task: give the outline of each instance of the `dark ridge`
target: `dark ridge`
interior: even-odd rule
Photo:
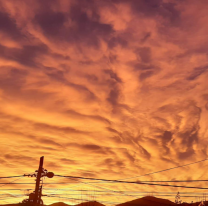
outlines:
[[[166,199],[158,198],[151,196],[148,196],[144,197],[130,201],[116,205],[117,206],[174,206],[179,205]],[[90,202],[84,202],[73,206],[106,206],[96,201],[88,201]],[[72,206],[63,202],[57,202],[44,206]],[[201,203],[199,202],[195,202],[193,203],[185,203],[179,204],[182,206],[197,206]],[[5,205],[0,204],[0,206],[28,206],[20,203],[17,204],[3,204]],[[208,201],[206,201],[204,202],[205,206],[208,206]]]
[[[96,201],[88,201],[90,202],[85,202],[75,205],[78,206],[106,206]]]
[[[69,205],[63,202],[56,202],[58,203],[53,203],[47,206],[69,206]]]
[[[154,197],[152,196],[147,196],[145,197],[144,197],[134,200],[124,203],[117,205],[118,206],[153,206],[151,205],[158,206],[167,206],[176,205],[176,204],[168,200]]]

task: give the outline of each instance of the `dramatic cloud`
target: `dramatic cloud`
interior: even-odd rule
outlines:
[[[203,0],[196,1],[190,0],[175,1],[171,0],[49,0],[32,0],[22,1],[9,0],[0,2],[0,114],[1,176],[33,173],[37,169],[40,156],[45,156],[45,168],[58,174],[113,179],[124,179],[204,159],[208,157],[208,130],[207,126],[208,108],[208,72],[207,3]],[[152,180],[195,179],[206,179],[206,162],[140,178],[129,179],[133,181]],[[96,187],[78,182],[73,179],[66,180],[56,177],[46,182],[69,183],[75,186],[80,183],[79,189],[98,190],[103,187],[113,190],[129,190],[129,185],[93,183]],[[153,186],[131,186],[131,190],[151,192],[158,191],[164,191],[164,188]],[[134,199],[133,196],[122,196],[118,199],[113,196],[106,197],[102,200],[121,202]],[[70,185],[53,185],[48,184],[47,188],[65,188]],[[27,189],[28,185],[11,185],[12,188]],[[185,191],[184,189],[165,188],[165,190],[174,192]],[[57,198],[44,198],[46,204],[57,200]],[[30,182],[24,178],[18,181]],[[16,201],[22,201],[20,196]],[[28,186],[33,189],[35,185]]]

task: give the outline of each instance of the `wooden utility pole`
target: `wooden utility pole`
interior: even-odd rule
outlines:
[[[42,184],[40,185],[41,178],[44,177],[53,178],[54,174],[53,172],[49,172],[45,169],[43,167],[44,156],[43,155],[40,159],[39,166],[38,170],[35,171],[35,174],[30,174],[26,175],[26,173],[24,176],[32,177],[36,177],[36,182],[35,191],[29,194],[29,199],[24,199],[22,203],[26,203],[33,204],[33,206],[38,206],[43,205],[43,202],[41,198],[42,194]]]
[[[44,173],[43,166],[44,157],[43,155],[40,159],[39,165],[39,169],[37,171],[36,185],[35,190],[34,200],[33,201],[34,205],[35,205],[39,206],[40,204],[42,192],[42,186],[40,186],[41,176],[42,178],[42,173]]]

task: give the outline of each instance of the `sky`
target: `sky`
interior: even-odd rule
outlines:
[[[0,176],[31,174],[38,168],[39,158],[44,155],[44,168],[57,174],[110,179],[124,179],[197,161],[208,158],[208,128],[207,124],[208,110],[208,25],[207,0],[53,0],[0,0],[0,143],[1,157]],[[145,181],[207,179],[208,161],[186,167],[139,178],[132,178],[131,181]],[[158,192],[163,191],[176,192],[206,192],[197,190],[154,186],[119,184],[93,183],[112,190]],[[99,188],[71,180],[55,177],[44,181],[48,183],[68,182],[68,185],[48,184],[46,188],[66,188],[75,187],[81,189],[91,189],[95,193]],[[104,197],[106,201],[122,202],[136,198],[132,196],[121,195],[120,197]],[[34,185],[7,185],[1,188],[33,188]],[[205,183],[189,183],[184,185],[206,187]],[[48,204],[59,200],[44,197],[44,202]],[[16,182],[35,182],[26,177]],[[21,201],[21,198],[5,200],[8,202]],[[164,197],[173,201],[175,197]],[[192,197],[185,201],[196,201]],[[11,182],[5,179],[0,182]],[[6,203],[0,199],[1,205]]]

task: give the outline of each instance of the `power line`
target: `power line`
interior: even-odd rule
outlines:
[[[25,176],[21,176],[21,177],[10,182],[8,183],[13,184],[14,184],[14,182],[24,177]],[[6,183],[4,183],[4,184],[0,186],[1,187],[5,186],[6,185],[8,184]],[[5,194],[7,194],[6,192]],[[14,177],[14,176],[13,175],[13,177]]]
[[[127,183],[144,183],[159,182],[187,182],[185,183],[190,182],[207,182],[208,180],[178,180],[166,181],[160,180],[162,181],[158,180],[160,181],[140,181],[134,182],[136,181],[132,182],[125,181],[115,180],[104,179],[98,178],[89,178],[85,177],[73,176],[67,176],[59,175],[55,175],[55,176],[68,178],[73,179],[73,178],[78,179],[96,180],[100,181],[109,182]],[[93,183],[97,183],[99,182],[95,182]]]
[[[175,182],[173,183],[183,182],[187,183],[194,182],[207,182],[208,180],[179,180],[163,181],[165,180],[159,181],[123,181],[123,180],[145,176],[158,173],[183,167],[191,165],[205,161],[207,161],[208,159],[205,159],[200,161],[195,162],[166,169],[141,175],[118,180],[113,180],[94,178],[71,176],[56,175],[54,176],[61,177],[75,179],[93,180],[100,181],[102,181],[97,183],[106,183],[104,182],[113,183],[134,184],[145,185],[154,186],[175,187],[197,189],[208,189],[208,188],[199,187],[195,187],[179,185],[159,184],[156,183],[166,183]],[[107,195],[111,195],[108,193],[113,193],[113,195],[118,196],[131,196],[133,197],[138,196],[142,196],[142,194],[151,193],[149,192],[145,192],[123,191],[117,191],[91,184],[91,181],[90,183],[86,182],[79,182],[82,184],[87,184],[101,189],[105,189],[104,193],[96,194],[96,196],[103,195],[103,196]],[[0,179],[13,178],[18,178],[13,181],[5,183],[0,183],[0,187],[11,184],[18,185],[22,184],[20,185],[35,184],[27,182],[25,183],[22,182],[18,183],[13,183],[16,181],[26,176],[27,175],[20,175],[18,176],[14,176],[0,177]],[[0,198],[1,201],[2,199],[1,198],[12,197],[12,198],[17,197],[21,197],[25,195],[13,194],[0,194]],[[155,194],[157,195],[155,196],[175,196],[174,193],[165,193],[159,192]],[[198,194],[205,195],[201,193],[184,193],[183,197],[195,197],[191,195]],[[46,183],[51,185],[60,184],[72,184],[69,182],[57,182],[53,183]],[[24,189],[4,189],[7,190],[26,190]],[[74,192],[79,190],[71,190],[71,192]],[[54,196],[55,198],[55,194],[50,194]],[[72,194],[75,195],[80,195],[78,194]],[[70,199],[75,199],[73,198],[67,198]],[[98,182],[94,182],[92,183],[96,183]],[[134,192],[134,194],[131,193]],[[100,192],[102,191],[97,191]],[[66,194],[69,195],[71,194]]]
[[[82,182],[85,184],[91,185],[91,186],[103,189],[110,191],[110,192],[114,192],[122,194],[124,197],[124,195],[127,196],[132,196],[132,195],[124,193],[125,192],[115,191],[108,188],[103,187],[95,185],[94,185],[90,183]]]
[[[108,194],[93,194],[93,196],[122,196],[122,194],[112,194],[106,193]],[[76,194],[70,193],[72,194],[65,193],[67,194],[62,193],[64,194],[47,194],[47,196],[55,196],[59,195],[61,197],[63,195],[67,195],[80,196],[80,194]],[[160,196],[167,197],[165,196],[170,197],[175,197],[175,194],[155,194],[155,192],[153,196]],[[196,195],[179,195],[182,197],[196,197]],[[142,197],[145,195],[139,194],[140,195],[135,194],[134,193],[133,197]],[[88,196],[88,194],[81,194],[84,196]],[[149,194],[151,193],[146,193]],[[202,193],[202,195],[201,198],[203,195]]]
[[[149,173],[142,175],[132,177],[121,179],[118,180],[125,180],[130,179],[137,178],[150,175],[158,173],[167,171],[183,167],[195,164],[202,162],[207,161],[208,159],[203,159],[205,160],[202,160],[190,163],[184,165],[180,165],[175,167],[170,168],[158,171]]]
[[[208,159],[203,159],[205,160],[202,160],[190,163],[184,165],[180,165],[176,167],[166,169],[154,172],[148,173],[143,175],[131,177],[123,179],[111,180],[106,180],[109,181],[114,181],[112,182],[119,181],[133,178],[145,176],[158,173],[174,169],[191,165],[202,162],[207,161]],[[142,181],[143,183],[156,182],[193,182],[208,181],[208,180],[177,180],[173,181]],[[73,178],[77,178],[79,177],[70,176],[56,175],[54,176],[63,177]],[[105,179],[85,178],[86,179],[96,180],[101,181],[106,181]],[[98,183],[104,183],[102,182],[95,182]],[[82,179],[84,179],[83,177]]]
[[[113,194],[114,196],[127,195],[131,196],[130,195],[130,193],[132,197],[137,196],[144,196],[141,194],[147,194],[154,193],[155,196],[175,196],[175,192],[149,192],[131,191],[117,191],[111,190],[107,189],[109,190],[99,190],[95,192],[100,192],[100,194],[93,194],[97,196],[106,195],[110,195],[109,192],[109,191],[115,193]],[[201,196],[208,194],[206,193],[187,192],[180,192],[181,196],[186,197],[184,196],[189,197],[189,196],[192,197],[194,195],[203,195]],[[0,198],[2,196],[9,196],[7,197],[16,196],[23,196],[25,195],[14,193],[16,194],[12,194],[8,193],[10,194],[0,194]],[[79,195],[81,194],[73,193],[62,193],[58,195]],[[70,190],[70,192],[75,192],[86,191],[90,191],[88,190]],[[46,195],[55,195],[57,194],[46,193]],[[123,193],[121,194],[114,194],[116,193]],[[128,194],[123,194],[124,192]],[[102,194],[105,193],[107,194]],[[93,184],[92,186],[94,186]]]
[[[0,177],[0,179],[11,178],[24,177],[24,175],[21,175],[17,176],[10,176],[4,177]]]
[[[202,162],[207,161],[208,159],[203,159],[205,160],[202,160],[186,164],[177,166],[175,167],[170,168],[154,172],[148,173],[143,175],[131,177],[122,179],[112,180],[114,181],[118,181],[130,179],[135,178],[146,176],[162,172],[171,170],[187,166],[195,164]],[[159,182],[189,182],[193,181],[191,182],[198,181],[208,181],[208,180],[180,180],[178,181],[158,181]],[[73,178],[73,176],[68,176],[56,175],[54,176],[65,177],[69,177]],[[95,179],[97,180],[106,181],[103,179]],[[142,181],[145,182],[153,182],[153,181]],[[154,183],[155,182],[156,182],[155,180]]]
[[[110,191],[114,192],[118,192],[133,193],[145,193],[143,194],[147,193],[148,194],[152,193],[156,194],[154,193],[158,194],[156,193],[163,194],[176,194],[176,192],[170,192],[164,191],[166,192],[162,191],[160,192],[140,191],[119,191],[111,190]],[[66,191],[75,192],[86,191],[90,191],[88,190],[82,189],[82,190],[62,189],[44,188],[47,190],[57,190]],[[208,193],[203,193],[199,192],[201,193],[197,192],[199,193],[195,192],[180,192],[180,194],[202,194],[200,195],[207,194],[208,196]],[[110,190],[100,190],[96,190],[96,192],[100,192],[100,193],[104,192],[108,192]],[[93,184],[92,186],[94,186]]]
[[[149,182],[139,182],[141,181],[136,182],[120,181],[116,180],[112,180],[102,179],[103,180],[102,181],[114,183],[118,183],[133,184],[145,185],[156,186],[160,186],[177,187],[185,188],[200,189],[208,189],[208,188],[200,187],[194,187],[178,185],[159,184],[157,184]],[[101,179],[92,178],[78,177],[74,176],[70,176],[70,178],[73,177],[73,178],[93,180],[101,180]],[[4,184],[2,186],[9,184],[13,184],[17,185],[19,184],[24,185],[33,184],[35,183],[13,183],[9,182],[11,183],[0,183],[0,184]],[[72,183],[63,182],[59,183],[46,183],[51,185],[62,184],[70,184]],[[88,184],[90,184],[86,182],[84,183],[82,182],[82,184]]]
[[[187,182],[185,183],[192,182],[207,182],[208,180],[174,180],[170,181],[141,181],[145,183],[152,182]]]
[[[2,187],[8,184],[19,184],[17,183],[13,183],[16,181],[24,177],[25,176],[21,176],[21,177],[10,182],[6,183],[0,183],[0,184],[4,184],[0,186],[1,187]]]
[[[0,194],[0,196],[10,196],[21,195],[23,194],[12,193],[14,194],[10,193],[6,193],[4,194]]]
[[[152,183],[157,182],[163,182],[167,183],[172,182],[183,182],[187,183],[192,182],[208,182],[208,180],[173,180],[169,181],[163,180],[159,180],[155,181],[140,181],[143,183],[150,183],[154,182]],[[93,182],[96,183],[102,183],[102,184],[106,182]],[[114,181],[113,179],[112,181]],[[117,179],[116,181],[118,181]],[[138,182],[140,182],[139,180]]]
[[[12,184],[24,184],[22,185],[26,184],[24,185],[29,184],[33,184],[34,186],[34,183],[17,183],[10,182],[6,183],[0,183],[3,187],[5,185]],[[49,183],[52,184],[66,184],[64,183]],[[1,187],[1,186],[0,185],[0,187]],[[3,185],[2,185],[2,184],[3,184]]]
[[[10,197],[3,199],[0,199],[1,200],[2,200],[2,201],[6,199],[7,200],[8,199],[21,198],[24,196],[18,196],[16,197]]]
[[[192,189],[208,189],[208,188],[198,187],[192,187],[188,186],[176,185],[160,184],[157,184],[149,182],[143,182],[139,181],[135,182],[136,181],[132,182],[125,181],[115,180],[111,180],[103,179],[93,178],[81,177],[73,176],[69,176],[55,175],[58,176],[68,178],[82,179],[93,180],[98,180],[108,182],[115,183],[119,183],[134,184],[144,185],[159,186],[175,187],[187,188]]]
[[[0,191],[3,190],[3,191],[7,190],[11,191],[9,190],[15,190],[13,191],[18,190],[34,190],[32,189],[12,189],[6,188],[8,189],[0,189]],[[34,184],[34,183],[33,182],[33,184]]]
[[[201,189],[206,189],[208,188],[196,187],[188,187],[184,186],[170,185],[155,184],[151,184],[151,182],[200,182],[204,181],[204,180],[188,180],[190,181],[184,180],[177,180],[179,181],[175,180],[177,181],[146,181],[142,183],[139,183],[142,184],[150,185],[161,186],[178,187],[184,188]],[[203,159],[205,160],[202,160],[195,162],[183,165],[179,165],[179,166],[166,169],[154,172],[148,173],[143,175],[131,177],[123,179],[116,180],[119,181],[121,183],[120,181],[123,180],[139,177],[146,176],[153,174],[154,174],[166,171],[175,169],[191,165],[205,161],[207,161],[208,159]],[[95,179],[101,181],[102,181],[103,184],[104,179]],[[139,184],[138,182],[130,182],[134,184]],[[69,176],[69,178],[74,178],[73,176]],[[65,177],[67,176],[63,176],[61,177]],[[121,194],[123,194],[122,191]],[[206,181],[208,181],[208,180],[205,180]],[[58,176],[57,174],[56,176]],[[95,180],[94,178],[93,180]],[[109,181],[111,181],[110,179]],[[123,181],[122,183],[124,183]],[[126,181],[125,183],[127,183]],[[130,183],[129,181],[128,183]]]

